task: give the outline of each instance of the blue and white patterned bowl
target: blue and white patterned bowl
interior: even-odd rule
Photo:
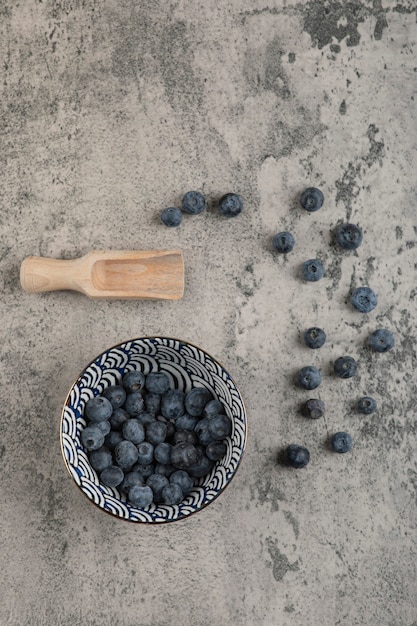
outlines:
[[[191,344],[176,339],[161,337],[133,339],[113,347],[101,354],[85,368],[69,392],[63,410],[61,421],[61,447],[67,469],[79,488],[95,505],[117,517],[131,522],[156,523],[168,522],[186,518],[211,503],[226,487],[236,473],[243,454],[246,442],[246,417],[244,403],[233,379],[218,362],[201,349]],[[85,426],[84,409],[86,402],[92,397],[101,393],[108,386],[120,383],[122,376],[130,370],[141,370],[144,374],[158,370],[165,372],[170,379],[172,386],[185,392],[196,386],[205,387],[215,394],[222,403],[233,424],[232,435],[226,440],[227,450],[225,457],[217,463],[206,477],[201,478],[191,493],[178,505],[152,505],[143,510],[128,504],[117,489],[100,484],[97,474],[90,464],[80,441],[80,434]]]

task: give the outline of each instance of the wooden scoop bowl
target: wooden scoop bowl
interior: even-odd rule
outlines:
[[[163,299],[174,300],[182,298],[184,290],[184,265],[182,252],[178,250],[158,251],[130,251],[109,250],[105,251],[92,251],[80,258],[72,260],[63,260],[33,256],[25,258],[21,265],[20,279],[23,289],[29,292],[42,292],[60,290],[73,290],[78,291],[92,298],[111,299]]]

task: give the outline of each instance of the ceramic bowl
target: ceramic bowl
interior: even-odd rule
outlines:
[[[61,424],[61,447],[66,466],[73,480],[88,499],[101,509],[120,519],[138,523],[164,523],[186,518],[213,502],[224,490],[233,478],[239,466],[245,447],[247,430],[245,407],[240,393],[230,374],[212,357],[203,350],[189,343],[176,339],[161,337],[145,337],[125,342],[108,349],[87,365],[69,391],[62,413]],[[145,375],[152,371],[163,371],[169,376],[172,387],[187,392],[193,387],[199,386],[209,389],[222,403],[226,413],[232,421],[232,435],[226,439],[227,452],[224,457],[216,463],[208,475],[200,479],[188,496],[178,505],[153,504],[142,509],[131,506],[117,489],[108,487],[100,483],[96,471],[90,466],[88,457],[80,441],[80,434],[85,426],[84,409],[86,402],[109,386],[119,384],[123,375],[130,370],[141,370]]]

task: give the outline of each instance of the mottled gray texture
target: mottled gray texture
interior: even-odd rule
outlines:
[[[356,626],[410,626],[417,623],[416,584],[417,541],[416,310],[417,229],[416,206],[416,8],[413,0],[252,1],[66,0],[5,2],[0,4],[0,164],[1,398],[0,443],[1,491],[0,624],[7,626],[252,626]],[[132,337],[158,334],[176,336],[200,345],[226,365],[241,389],[248,409],[249,435],[245,459],[228,490],[203,512],[181,523],[153,528],[129,525],[99,511],[73,486],[62,461],[59,443],[59,417],[67,391],[83,366],[105,348]],[[19,286],[19,265],[30,254],[72,259],[92,249],[135,249],[182,248],[186,265],[186,296],[179,302],[92,301],[77,293],[25,294]],[[312,422],[299,414],[307,392],[293,386],[294,373],[305,364],[320,367],[324,381],[313,397],[325,400],[326,416]],[[185,216],[179,229],[165,229],[158,220],[161,208],[177,205],[189,189],[203,190],[210,204],[204,215]],[[360,248],[348,253],[334,245],[335,226],[347,221],[358,224],[365,234]],[[367,316],[352,309],[349,294],[359,285],[370,285],[378,295],[378,307]],[[292,442],[309,447],[312,461],[303,471],[283,467],[281,450]],[[385,355],[370,353],[366,339],[378,325],[394,332],[397,346]],[[228,220],[217,215],[216,200],[226,192],[238,192],[246,204],[240,217]],[[306,186],[320,186],[326,198],[323,208],[311,215],[302,210],[297,199]],[[303,284],[298,273],[303,260],[322,258],[327,274],[319,283]],[[355,379],[335,379],[331,364],[346,353],[359,361]],[[334,431],[350,431],[355,444],[351,454],[332,455],[328,442]],[[297,244],[290,255],[272,254],[272,236],[283,229],[292,232]],[[309,350],[301,340],[303,331],[314,325],[324,328],[328,340],[321,350]],[[378,401],[378,412],[367,417],[356,412],[357,399],[368,393]]]

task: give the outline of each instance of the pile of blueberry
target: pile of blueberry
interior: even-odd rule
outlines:
[[[361,245],[363,237],[361,228],[354,224],[346,223],[338,226],[335,232],[335,238],[339,246],[346,250],[355,250]],[[378,302],[377,295],[370,287],[358,287],[351,295],[350,302],[355,309],[363,313],[368,313],[376,307]],[[369,336],[368,343],[369,348],[375,352],[383,353],[392,349],[394,345],[394,338],[391,332],[384,328],[378,328]],[[319,369],[313,366],[305,366],[298,371],[297,378],[297,384],[302,388],[308,390],[316,389],[321,383],[321,374]],[[307,448],[292,443],[286,450],[286,462],[289,466],[297,468],[305,467],[311,458]],[[314,212],[322,207],[324,200],[323,192],[316,188],[308,188],[301,194],[300,203],[307,212]],[[345,379],[355,376],[357,369],[357,362],[352,356],[340,356],[334,363],[333,367],[335,376]],[[310,259],[303,263],[301,269],[301,275],[304,280],[311,282],[318,281],[324,276],[325,272],[322,262],[318,259]],[[272,240],[272,246],[275,251],[286,254],[292,251],[295,245],[295,238],[291,233],[284,231],[275,235]],[[320,349],[326,341],[326,334],[322,328],[313,327],[306,330],[303,337],[306,345],[312,349]],[[349,452],[353,446],[352,438],[348,433],[338,432],[333,435],[330,442],[332,450],[339,453]],[[302,407],[301,411],[304,416],[314,419],[324,416],[325,408],[323,401],[314,398],[307,401]],[[357,407],[360,412],[367,415],[374,413],[377,408],[376,402],[373,398],[366,396],[359,399]]]
[[[197,191],[189,191],[183,196],[180,209],[176,207],[169,207],[164,209],[161,213],[160,218],[162,223],[169,227],[178,227],[182,221],[182,212],[191,215],[196,215],[201,213],[206,209],[207,205],[206,199],[202,193]],[[243,203],[241,198],[238,194],[232,193],[227,193],[220,198],[218,202],[218,210],[221,216],[229,218],[234,217],[240,214],[243,208]]]
[[[171,389],[169,379],[164,372],[152,372],[146,375],[139,371],[131,371],[124,375],[120,385],[109,386],[103,392],[87,401],[84,414],[88,425],[81,431],[81,442],[87,452],[91,466],[97,471],[101,483],[113,488],[117,487],[131,505],[142,508],[153,504],[179,504],[201,478],[205,476],[226,453],[225,439],[232,434],[232,423],[224,411],[222,403],[205,388],[195,386],[187,393],[177,389]]]

